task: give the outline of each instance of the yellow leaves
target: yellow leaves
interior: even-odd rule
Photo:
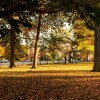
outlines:
[[[13,19],[18,20],[19,20],[19,16],[13,16]]]
[[[87,39],[86,41],[80,42],[79,47],[78,45],[78,50],[84,49],[82,50],[87,51],[85,50],[89,51],[94,52],[94,45],[91,45]]]
[[[1,57],[4,53],[4,47],[1,47],[0,45],[0,55]]]
[[[80,20],[77,20],[74,27],[76,34],[75,32],[76,38],[77,42],[78,40],[79,45],[78,46],[78,50],[83,50],[83,52],[89,52],[90,50],[90,54],[92,52],[93,54],[94,50],[94,45],[93,47],[94,43],[94,31],[92,31],[85,27],[85,22]]]
[[[87,51],[88,50],[93,52],[94,50],[94,46],[92,45],[88,45],[87,47]]]

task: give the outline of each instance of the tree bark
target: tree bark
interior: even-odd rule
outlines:
[[[86,62],[90,61],[88,59],[88,53],[86,56]]]
[[[94,35],[94,63],[93,70],[91,71],[96,72],[100,72],[100,27],[96,27]]]
[[[71,63],[71,50],[69,53],[69,58],[68,63]]]
[[[11,68],[15,67],[15,61],[14,63],[15,53],[15,49],[14,51],[15,43],[15,34],[11,28],[10,37],[10,63],[9,68]]]
[[[64,58],[65,62],[63,63],[66,64],[66,55]]]
[[[38,49],[38,44],[40,32],[41,22],[42,14],[39,14],[38,20],[37,33],[35,46],[34,51],[34,56],[33,59],[34,57],[33,62],[32,68],[36,68],[37,66],[37,61]]]

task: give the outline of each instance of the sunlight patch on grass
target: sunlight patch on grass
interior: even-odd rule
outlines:
[[[55,64],[51,65],[38,65],[37,68],[33,69],[29,69],[32,67],[30,66],[18,66],[14,68],[9,68],[6,66],[0,66],[0,72],[10,72],[8,71],[14,72],[12,71],[16,72],[20,72],[33,71],[60,71],[60,70],[64,71],[68,71],[73,70],[73,71],[78,70],[84,71],[85,70],[89,71],[92,70],[93,66],[93,63],[80,63],[78,64],[68,64],[64,65],[60,64],[54,65]]]
[[[0,76],[3,77],[34,77],[32,78],[37,77],[73,77],[78,76],[80,77],[87,76],[92,78],[92,76],[96,77],[97,80],[98,76],[100,79],[100,73],[90,72],[92,69],[93,64],[88,63],[90,64],[73,64],[59,65],[61,64],[57,65],[37,65],[39,66],[35,69],[31,69],[30,70],[31,66],[19,66],[15,68],[9,69],[8,67],[2,68],[0,68]]]

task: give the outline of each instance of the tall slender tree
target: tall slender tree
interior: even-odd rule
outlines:
[[[34,53],[33,65],[32,68],[36,68],[37,66],[37,60],[38,48],[38,43],[40,34],[40,30],[41,24],[42,15],[41,12],[38,16],[38,20],[37,31],[36,40]]]

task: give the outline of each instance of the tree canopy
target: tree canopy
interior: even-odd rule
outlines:
[[[4,36],[5,33],[6,35],[6,32],[16,34],[14,33],[19,33],[21,32],[20,27],[23,26],[28,28],[32,27],[32,24],[30,23],[32,19],[35,14],[33,13],[37,13],[38,20],[37,25],[37,32],[38,36],[36,37],[37,39],[38,40],[39,38],[39,34],[41,30],[40,31],[41,24],[41,20],[43,17],[43,15],[50,14],[56,14],[61,12],[64,13],[65,16],[69,18],[68,19],[67,22],[72,24],[73,22],[74,24],[75,20],[79,18],[85,21],[85,25],[90,29],[93,30],[95,27],[100,26],[100,18],[100,1],[98,0],[47,0],[49,1],[45,0],[9,0],[11,1],[5,0],[2,1],[0,0],[0,19],[1,23],[3,21],[6,23],[1,25],[0,26],[0,31],[2,31]],[[4,27],[9,25],[10,27],[8,28],[7,26],[6,28]],[[3,36],[2,35],[0,32],[1,36]],[[38,44],[38,41],[37,42],[36,40],[37,44]]]

